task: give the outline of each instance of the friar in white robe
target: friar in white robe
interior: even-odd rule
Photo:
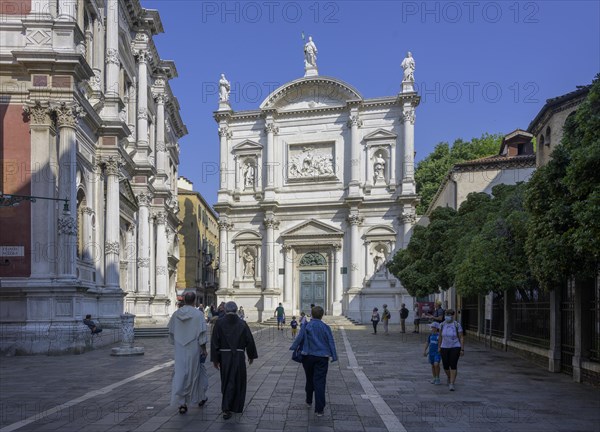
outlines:
[[[168,325],[170,343],[174,345],[175,351],[175,362],[172,386],[171,404],[179,407],[179,413],[184,414],[187,410],[187,403],[197,403],[202,407],[207,400],[206,393],[208,386],[208,376],[204,365],[201,361],[201,356],[206,358],[207,354],[206,346],[209,336],[204,314],[194,307],[195,299],[195,294],[190,292],[185,294],[184,299],[185,305],[178,309],[172,316]]]

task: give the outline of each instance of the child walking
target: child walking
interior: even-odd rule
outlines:
[[[296,321],[296,317],[294,316],[292,316],[292,320],[291,320],[290,324],[292,331],[292,337],[295,338],[297,333],[298,322]]]
[[[431,383],[436,385],[440,385],[440,368],[441,356],[438,351],[439,339],[439,331],[440,325],[437,321],[430,324],[431,329],[431,333],[428,337],[425,347],[424,356],[429,356],[429,363],[431,364],[431,368],[433,377]]]

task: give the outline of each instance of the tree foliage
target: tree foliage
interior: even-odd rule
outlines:
[[[479,158],[496,154],[498,153],[503,136],[500,134],[485,134],[480,138],[474,138],[469,141],[464,141],[460,139],[455,140],[451,147],[446,141],[436,145],[432,153],[418,163],[415,172],[415,177],[417,192],[421,197],[421,202],[417,208],[417,212],[421,214],[425,213],[442,181],[454,164]]]
[[[586,278],[594,277],[597,264],[600,260],[600,74],[594,81],[587,98],[578,108],[576,112],[567,118],[562,141],[554,150],[550,161],[534,173],[528,187],[525,204],[531,216],[528,225],[528,233],[526,249],[532,271],[542,287],[546,289],[554,289],[559,287],[571,276]]]

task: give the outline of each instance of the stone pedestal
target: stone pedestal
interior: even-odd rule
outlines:
[[[126,313],[121,315],[122,342],[120,347],[114,348],[110,351],[112,356],[121,356],[144,355],[144,347],[134,347],[134,325],[135,315]]]
[[[306,65],[305,68],[305,73],[304,77],[309,77],[318,76],[318,71],[317,67],[310,65]]]

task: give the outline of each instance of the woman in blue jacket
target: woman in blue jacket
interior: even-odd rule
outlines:
[[[299,345],[303,356],[302,363],[305,372],[306,380],[305,390],[307,407],[311,407],[314,393],[315,401],[315,413],[318,417],[323,416],[325,404],[325,397],[326,379],[328,368],[329,358],[331,358],[331,362],[337,361],[337,354],[331,328],[326,324],[321,321],[324,313],[323,307],[316,306],[311,309],[311,321],[301,327],[300,331],[290,348],[293,352]]]

